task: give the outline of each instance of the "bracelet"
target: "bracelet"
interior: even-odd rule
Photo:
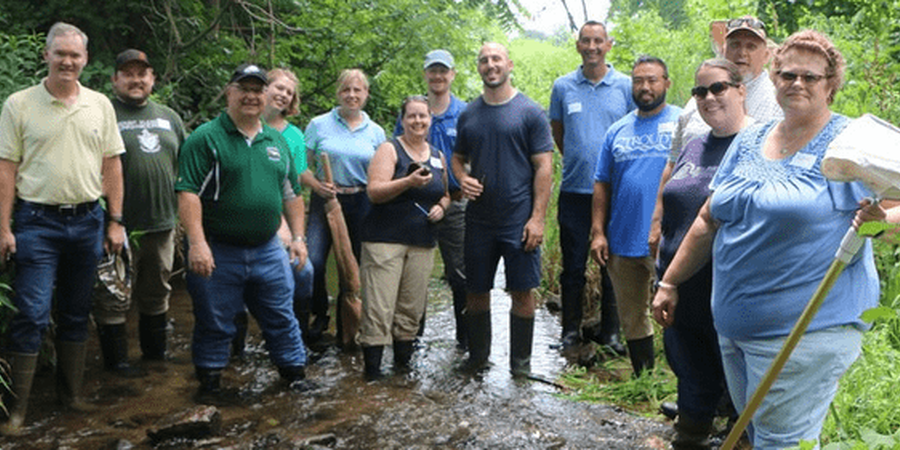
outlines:
[[[677,290],[677,286],[672,284],[661,281],[657,281],[656,284],[657,289],[661,289],[660,288],[664,289]]]
[[[110,222],[114,222],[117,223],[121,225],[123,224],[123,216],[121,215],[109,215]]]
[[[301,242],[306,243],[306,237],[305,235],[302,235],[298,236],[294,236],[292,240],[292,242]]]

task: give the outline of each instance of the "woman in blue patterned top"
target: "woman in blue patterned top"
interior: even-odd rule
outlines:
[[[871,193],[860,183],[831,182],[824,177],[819,164],[828,145],[850,121],[828,109],[843,81],[844,62],[840,53],[826,37],[808,29],[791,35],[775,53],[772,74],[777,100],[784,111],[784,119],[748,127],[734,139],[709,187],[712,191],[660,283],[655,302],[677,296],[677,287],[713,257],[712,313],[719,340],[729,392],[738,411],[743,410],[827,270],[847,228],[868,220],[898,219],[900,213],[863,200]],[[817,440],[840,378],[860,353],[862,333],[866,328],[859,315],[878,303],[879,285],[870,241],[837,280],[814,320],[751,422],[748,433],[754,448],[765,450],[797,446],[800,440]]]

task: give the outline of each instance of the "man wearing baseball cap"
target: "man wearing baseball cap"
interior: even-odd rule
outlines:
[[[447,161],[451,160],[457,134],[456,126],[459,116],[466,107],[466,103],[452,94],[452,84],[456,75],[453,55],[446,50],[438,49],[426,54],[423,66],[423,73],[428,89],[426,95],[432,118],[428,141],[431,145],[443,152]],[[466,349],[467,343],[462,314],[466,303],[465,274],[463,252],[466,200],[462,197],[459,184],[452,171],[448,171],[448,185],[452,200],[441,221],[434,224],[434,229],[444,265],[444,275],[451,289],[456,321],[456,335],[457,343],[461,349]],[[399,116],[393,136],[400,136],[404,132]]]
[[[259,324],[271,358],[282,377],[294,387],[301,387],[307,358],[299,327],[292,309],[294,282],[290,260],[297,260],[302,268],[307,255],[304,239],[301,188],[287,142],[279,132],[260,119],[265,109],[267,80],[266,71],[255,64],[243,64],[235,70],[225,90],[227,108],[220,116],[198,128],[184,143],[179,159],[179,176],[174,188],[178,193],[179,213],[188,238],[188,260],[187,289],[194,303],[195,325],[192,347],[193,361],[200,384],[195,400],[199,403],[227,403],[231,401],[220,388],[221,372],[228,363],[231,342],[236,330],[234,317],[246,307]],[[293,237],[288,256],[277,234],[283,212]]]
[[[140,50],[129,49],[120,53],[115,60],[115,71],[110,80],[115,96],[112,100],[119,130],[127,151],[122,157],[125,190],[124,194],[123,217],[126,229],[138,232],[138,244],[131,248],[133,263],[135,269],[130,299],[127,295],[123,301],[117,301],[115,296],[95,296],[94,315],[96,319],[105,369],[122,376],[136,375],[135,370],[128,364],[127,351],[126,314],[133,300],[139,310],[139,337],[143,359],[150,361],[165,361],[167,344],[166,319],[171,288],[168,281],[171,274],[174,255],[174,230],[177,223],[177,204],[174,187],[177,170],[178,151],[184,140],[185,134],[182,119],[171,109],[149,99],[155,82],[154,72],[146,54]]]

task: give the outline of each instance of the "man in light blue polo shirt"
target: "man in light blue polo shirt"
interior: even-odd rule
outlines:
[[[576,47],[584,62],[578,69],[559,78],[554,82],[549,109],[553,138],[563,157],[563,176],[559,197],[558,216],[563,265],[560,281],[563,310],[562,317],[562,348],[569,349],[578,346],[582,339],[583,299],[586,262],[589,253],[593,183],[592,176],[607,128],[635,108],[631,90],[631,79],[605,62],[605,56],[613,45],[602,22],[588,21],[580,29]],[[614,296],[608,276],[604,270],[600,325],[587,328],[589,336],[621,355],[626,352],[619,339],[619,325]]]

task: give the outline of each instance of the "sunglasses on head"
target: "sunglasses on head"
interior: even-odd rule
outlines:
[[[691,94],[698,99],[705,99],[710,91],[715,97],[720,95],[730,87],[736,87],[739,85],[729,82],[715,82],[707,86],[696,86],[691,89]]]
[[[765,31],[765,24],[762,22],[756,19],[748,17],[732,19],[727,22],[727,29],[730,30],[741,27],[745,24],[750,28],[757,29]]]
[[[788,83],[794,83],[799,77],[806,84],[815,84],[821,80],[830,77],[827,75],[822,75],[810,73],[800,74],[788,71],[782,71],[780,70],[775,73],[783,80]]]

